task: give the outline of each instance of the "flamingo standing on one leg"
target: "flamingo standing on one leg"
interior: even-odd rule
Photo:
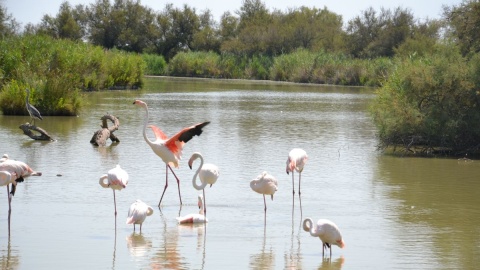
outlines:
[[[198,195],[198,205],[199,209],[200,209],[198,214],[189,214],[185,216],[176,218],[179,224],[198,223],[207,223],[208,219],[204,216],[204,210],[203,197],[202,195]]]
[[[42,174],[41,172],[37,172],[32,169],[24,162],[11,159],[9,159],[7,153],[2,157],[6,158],[0,163],[0,170],[1,174],[0,179],[1,177],[0,185],[6,185],[7,189],[9,209],[8,214],[8,222],[10,226],[11,202],[12,198],[15,194],[16,188],[17,183],[23,182],[25,177],[34,176],[41,176]],[[10,192],[8,185],[11,184],[12,188]]]
[[[330,258],[332,254],[331,246],[336,245],[340,247],[340,248],[344,248],[345,244],[342,237],[341,233],[337,225],[331,221],[327,219],[319,219],[315,226],[311,218],[306,218],[303,222],[303,229],[308,232],[315,237],[319,237],[322,242],[322,256],[324,256],[324,252],[328,247],[330,250]]]
[[[202,128],[209,124],[211,122],[204,122],[183,129],[172,137],[168,138],[159,128],[153,125],[148,126],[153,130],[156,140],[152,141],[147,137],[146,130],[149,117],[149,113],[147,104],[140,100],[135,100],[133,104],[144,108],[146,112],[143,131],[143,135],[145,140],[156,154],[166,163],[166,180],[164,189],[158,205],[160,207],[165,191],[168,186],[168,168],[172,172],[177,181],[180,204],[182,204],[180,189],[180,181],[173,171],[170,165],[171,164],[178,168],[179,162],[184,144],[193,138],[193,136],[200,136],[202,132]]]
[[[9,189],[9,184],[13,185],[12,186],[16,185],[15,176],[15,174],[11,174],[10,172],[6,171],[0,171],[0,186],[7,186],[7,194],[9,209],[9,214],[11,211],[11,195]]]
[[[129,209],[128,216],[126,223],[127,224],[133,224],[134,226],[134,232],[135,230],[135,224],[139,224],[140,226],[140,234],[142,229],[142,225],[145,220],[147,216],[149,216],[153,214],[153,208],[148,205],[142,201],[140,200],[136,200],[130,207]]]
[[[194,152],[188,162],[190,169],[192,169],[193,162],[197,159],[200,158],[201,163],[193,177],[192,182],[195,189],[199,190],[203,190],[204,210],[205,217],[206,215],[205,188],[208,183],[211,187],[217,180],[219,176],[219,170],[217,166],[213,164],[204,164],[203,156],[198,152]],[[202,184],[198,185],[196,182],[197,174]]]
[[[255,179],[250,182],[250,186],[252,190],[263,195],[264,203],[264,210],[266,215],[267,208],[266,206],[265,195],[271,195],[271,199],[273,200],[273,196],[276,191],[278,190],[278,183],[276,179],[271,175],[266,172],[264,172],[261,174]]]
[[[306,163],[308,159],[307,153],[302,149],[298,148],[293,148],[289,153],[288,158],[286,164],[286,173],[292,172],[292,177],[293,195],[295,194],[294,185],[294,171],[297,171],[299,174],[299,197],[301,194],[300,188],[301,180],[301,174]]]
[[[127,172],[120,167],[120,165],[116,165],[116,167],[108,171],[108,173],[101,176],[99,180],[99,184],[104,188],[111,188],[113,191],[114,201],[115,213],[114,211],[115,216],[117,215],[116,202],[115,194],[115,190],[121,190],[127,187],[129,177]],[[107,182],[104,181],[107,180]]]

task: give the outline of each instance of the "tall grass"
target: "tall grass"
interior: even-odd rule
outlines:
[[[100,47],[85,43],[66,40],[55,40],[49,37],[34,35],[25,35],[6,38],[0,40],[0,98],[0,108],[4,114],[27,114],[25,107],[25,89],[29,88],[32,92],[31,101],[44,115],[77,115],[81,109],[83,101],[81,92],[85,90],[97,90],[107,88],[128,87],[133,88],[140,87],[143,83],[143,73],[146,65],[141,56],[118,51],[106,51]]]

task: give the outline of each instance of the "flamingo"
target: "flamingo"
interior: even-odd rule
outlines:
[[[135,230],[135,224],[139,224],[140,226],[140,232],[141,234],[142,225],[145,220],[147,216],[149,216],[153,214],[153,208],[148,205],[142,201],[137,199],[130,207],[126,224],[133,224],[134,226],[134,232]]]
[[[117,214],[116,205],[115,190],[121,190],[127,187],[129,177],[127,172],[120,167],[120,165],[116,165],[116,167],[108,171],[108,173],[101,176],[99,180],[99,184],[104,188],[111,188],[113,191],[115,212],[115,217]],[[104,181],[107,180],[107,182]]]
[[[195,189],[199,190],[203,190],[204,210],[204,215],[206,215],[205,191],[204,189],[208,183],[210,187],[216,182],[219,176],[219,170],[217,166],[213,164],[204,164],[203,156],[198,152],[194,152],[188,162],[190,169],[192,169],[193,162],[200,157],[200,165],[197,170],[192,179],[192,183]],[[202,184],[198,185],[196,182],[197,174]]]
[[[200,195],[198,195],[198,206],[200,209],[199,213],[197,214],[189,214],[185,216],[176,218],[179,224],[196,223],[206,223],[209,221],[208,220],[204,215],[204,208],[203,201],[203,197],[200,193]]]
[[[297,171],[299,174],[299,196],[301,195],[300,186],[301,178],[301,174],[306,163],[308,159],[307,153],[302,149],[298,148],[293,148],[289,153],[288,158],[286,164],[286,173],[292,172],[292,177],[293,195],[295,194],[294,185],[294,171]]]
[[[7,153],[2,156],[5,158],[0,164],[0,186],[7,185],[8,202],[9,206],[8,215],[9,224],[10,224],[11,204],[11,200],[15,193],[17,183],[23,182],[25,177],[34,176],[41,176],[42,174],[41,172],[37,172],[32,169],[24,162],[11,159],[9,159]],[[11,184],[12,188],[10,192],[8,184]]]
[[[316,225],[313,225],[313,220],[310,218],[306,218],[303,222],[303,229],[311,234],[310,235],[315,237],[319,237],[322,242],[322,256],[324,256],[324,252],[328,247],[330,250],[330,258],[332,254],[331,246],[336,245],[340,247],[340,248],[344,248],[345,246],[341,233],[337,225],[331,221],[327,219],[319,219]]]
[[[16,189],[16,184],[24,181],[24,178],[31,176],[41,176],[42,174],[41,172],[37,172],[33,170],[30,166],[25,163],[21,161],[10,159],[9,159],[7,154],[6,154],[2,157],[7,158],[3,160],[5,161],[0,162],[0,171],[6,171],[10,173],[11,175],[15,177],[15,183],[12,183],[12,189],[10,193],[12,197],[13,196],[14,196]]]
[[[278,184],[276,179],[265,171],[261,174],[255,179],[250,182],[250,186],[252,190],[263,195],[265,209],[264,207],[265,214],[267,210],[265,198],[265,195],[271,195],[272,202],[274,193],[278,190]]]
[[[152,141],[147,137],[146,130],[149,117],[149,113],[147,104],[140,100],[135,100],[133,104],[144,108],[146,112],[143,130],[143,136],[148,145],[151,147],[155,154],[159,156],[166,164],[166,180],[164,189],[158,205],[159,208],[168,185],[168,168],[172,172],[177,181],[180,204],[182,206],[182,202],[180,192],[180,181],[171,167],[170,164],[178,168],[184,144],[193,138],[194,135],[199,136],[203,133],[202,128],[209,124],[211,122],[204,122],[183,129],[172,137],[168,138],[159,128],[153,125],[148,125],[154,133],[156,140]]]

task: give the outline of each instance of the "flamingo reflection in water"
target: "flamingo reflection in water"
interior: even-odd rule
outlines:
[[[126,237],[127,246],[129,250],[132,257],[137,258],[141,258],[143,259],[145,255],[149,252],[153,245],[152,246],[152,241],[148,238],[144,237],[142,234],[132,233],[132,234]]]
[[[156,250],[151,258],[150,269],[186,269],[193,268],[188,266],[185,258],[181,254],[178,247],[179,235],[178,225],[176,223],[173,227],[169,226],[170,222],[168,222],[161,210],[160,212],[160,216],[162,223],[161,228],[163,228],[161,234],[163,237],[163,241],[160,241],[160,246]],[[158,246],[158,243],[155,245]]]
[[[275,269],[275,254],[272,246],[271,244],[269,248],[267,248],[266,238],[267,240],[266,231],[266,223],[264,226],[264,233],[262,243],[262,247],[260,253],[256,254],[250,255],[250,268],[253,269]]]

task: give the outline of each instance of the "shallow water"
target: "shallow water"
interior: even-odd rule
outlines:
[[[0,152],[27,163],[36,170],[43,172],[41,177],[31,177],[17,186],[17,193],[13,199],[10,237],[8,233],[6,187],[0,188],[0,264],[4,269],[237,269],[473,269],[480,263],[480,192],[478,179],[480,163],[445,159],[402,158],[383,155],[376,151],[375,129],[367,112],[368,103],[373,97],[372,89],[229,81],[150,78],[144,90],[88,93],[89,106],[77,117],[47,117],[36,123],[56,138],[55,142],[36,142],[24,135],[18,126],[30,119],[22,116],[0,116]],[[136,98],[147,102],[150,109],[149,123],[157,125],[169,136],[184,127],[207,120],[211,122],[200,137],[196,137],[186,144],[180,168],[174,170],[181,180],[181,192],[184,205],[180,208],[176,182],[170,173],[168,186],[160,211],[157,207],[165,182],[165,165],[151,150],[142,137],[144,110],[131,104]],[[178,226],[174,217],[198,211],[197,193],[190,182],[195,171],[188,169],[187,159],[195,151],[202,152],[206,162],[216,164],[222,173],[216,184],[206,188],[208,225]],[[334,246],[331,259],[322,258],[321,241],[301,229],[300,224],[305,217],[330,219],[340,227],[346,244],[345,250]],[[307,150],[309,160],[302,174],[301,209],[298,192],[293,199],[291,176],[285,173],[287,154],[294,146]],[[107,112],[120,118],[120,129],[114,133],[122,142],[95,148],[88,142],[101,123],[100,118]],[[112,190],[100,187],[98,178],[119,163],[131,176],[127,188],[116,193],[118,216],[115,221]],[[265,217],[262,196],[252,191],[248,183],[264,170],[277,177],[280,186],[272,201],[267,197],[267,213]],[[125,224],[128,208],[138,198],[154,207],[154,215],[147,218],[140,234]]]

